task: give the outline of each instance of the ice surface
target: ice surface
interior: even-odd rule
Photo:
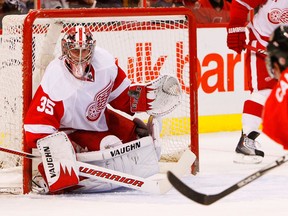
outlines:
[[[122,189],[109,193],[78,195],[40,195],[36,194],[20,195],[0,195],[0,212],[1,216],[29,216],[56,216],[61,215],[74,216],[96,216],[101,215],[108,216],[112,215],[139,216],[210,216],[270,216],[274,215],[281,216],[288,216],[288,163],[278,168],[274,169],[259,179],[209,206],[203,206],[192,201],[183,196],[173,189],[164,195],[152,195],[137,191]],[[236,132],[231,132],[207,134],[200,134],[200,172],[195,176],[187,174],[183,179],[188,185],[201,192],[209,193],[216,193],[221,191],[281,156],[287,153],[278,145],[272,142],[267,137],[260,135],[259,140],[266,155],[262,163],[255,165],[246,165],[233,163],[234,150],[238,141],[240,134],[239,130]]]

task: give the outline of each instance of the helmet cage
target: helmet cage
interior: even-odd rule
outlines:
[[[93,53],[94,48],[94,44],[84,44],[80,45],[79,43],[69,43],[69,42],[64,44],[66,51],[66,57],[69,61],[70,63],[77,64],[88,63],[88,65],[91,61],[91,60]]]

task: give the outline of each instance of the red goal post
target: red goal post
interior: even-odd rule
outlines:
[[[163,126],[161,134],[163,141],[163,161],[173,161],[177,160],[185,148],[190,148],[196,154],[197,159],[192,168],[192,172],[196,173],[199,169],[198,126],[197,82],[196,31],[196,24],[191,10],[184,8],[128,8],[90,9],[82,9],[32,10],[26,15],[13,15],[5,17],[3,21],[2,49],[1,53],[5,53],[0,63],[1,72],[0,79],[1,90],[0,97],[0,104],[4,104],[0,109],[0,145],[7,146],[11,148],[32,152],[25,144],[23,129],[23,119],[27,111],[34,92],[49,61],[61,54],[59,46],[59,39],[71,25],[84,25],[89,27],[95,36],[96,44],[107,49],[115,56],[119,65],[127,72],[127,76],[134,82],[149,82],[161,74],[173,75],[179,79],[183,92],[182,103],[177,109],[167,116],[163,117]],[[11,166],[23,166],[23,193],[31,191],[32,162],[28,159],[18,158],[14,159],[9,158],[9,162],[14,161]],[[0,153],[0,168],[4,168],[8,162],[4,162],[6,155]],[[14,84],[6,89],[4,85],[9,85],[10,80]],[[139,116],[144,120],[148,118],[143,114]],[[16,80],[21,83],[17,85]]]

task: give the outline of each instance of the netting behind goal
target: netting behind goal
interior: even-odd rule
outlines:
[[[182,88],[183,96],[181,105],[168,116],[163,117],[163,126],[161,137],[163,145],[161,161],[177,161],[185,149],[190,148],[198,156],[197,88],[196,77],[196,34],[195,23],[190,10],[183,8],[152,8],[148,9],[142,8],[132,9],[72,9],[50,10],[33,10],[27,15],[11,15],[3,18],[3,34],[1,38],[0,67],[0,146],[31,152],[25,145],[23,133],[23,120],[34,92],[38,86],[46,67],[52,59],[61,55],[60,40],[69,28],[76,25],[86,26],[91,30],[96,40],[96,45],[105,48],[114,55],[119,65],[127,74],[128,78],[135,82],[147,83],[162,74],[172,75],[178,78]],[[24,192],[29,192],[31,181],[31,161],[6,153],[0,152],[0,168],[5,169],[23,166],[23,178]],[[149,118],[146,113],[138,116],[145,121]],[[197,162],[195,170],[199,169]]]

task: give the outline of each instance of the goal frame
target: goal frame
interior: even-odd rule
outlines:
[[[28,110],[32,97],[32,88],[33,84],[32,77],[32,60],[33,49],[32,51],[33,24],[36,19],[47,18],[64,18],[71,17],[75,18],[96,17],[143,16],[164,15],[185,15],[188,20],[189,29],[188,33],[189,37],[189,52],[190,62],[189,66],[190,86],[190,129],[191,151],[195,154],[197,158],[191,168],[191,173],[196,174],[199,170],[199,158],[198,135],[198,119],[197,76],[197,67],[196,24],[192,10],[182,7],[177,8],[115,8],[101,9],[97,8],[67,9],[58,9],[46,10],[48,9],[31,10],[27,15],[24,21],[23,30],[23,41],[26,43],[23,43],[23,69],[22,73],[23,79],[23,120]],[[23,159],[23,193],[30,193],[32,185],[31,181],[32,177],[32,161],[29,159]],[[22,125],[22,134],[24,143],[23,147],[23,151],[30,153],[33,151],[25,144],[24,129]]]

